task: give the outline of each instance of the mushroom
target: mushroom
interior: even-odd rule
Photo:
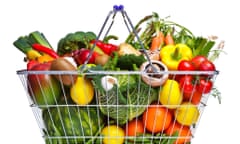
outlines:
[[[141,72],[142,71],[147,73],[142,74],[142,76],[141,76],[143,81],[147,84],[153,87],[157,87],[163,85],[164,83],[168,78],[168,73],[158,73],[161,71],[167,72],[168,70],[168,68],[161,62],[156,60],[152,60],[151,63],[152,63],[151,65],[149,61],[143,63],[140,68]]]

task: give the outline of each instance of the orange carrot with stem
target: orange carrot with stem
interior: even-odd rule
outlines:
[[[172,30],[170,27],[164,39],[165,46],[166,45],[174,45],[174,40],[172,34]]]
[[[156,36],[152,38],[150,50],[153,51],[159,50],[159,49],[164,43],[164,36],[163,32],[162,32],[158,29],[160,29],[160,21],[157,20],[157,21],[153,23],[156,33]]]
[[[151,51],[155,51],[159,49],[161,46],[162,44],[163,46],[164,40],[164,36],[162,32],[158,32],[160,33],[156,36],[152,38],[151,46],[150,49]]]

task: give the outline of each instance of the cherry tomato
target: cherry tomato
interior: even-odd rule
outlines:
[[[194,71],[195,69],[195,67],[191,61],[186,60],[182,60],[179,64],[178,66],[178,70],[187,71]]]
[[[195,67],[195,69],[197,69],[198,70],[201,63],[205,61],[209,61],[208,60],[205,56],[202,56],[198,55],[200,56],[195,56],[195,57],[191,59],[191,61]]]
[[[200,79],[198,85],[197,83],[196,89],[201,93],[205,94],[210,92],[213,86],[213,84],[211,80],[204,79]]]

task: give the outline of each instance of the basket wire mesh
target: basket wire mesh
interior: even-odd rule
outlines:
[[[142,119],[142,115],[139,115],[134,118],[129,118],[128,108],[143,109],[145,111],[152,105],[138,103],[142,97],[137,96],[136,103],[133,105],[114,104],[110,103],[102,104],[100,103],[101,97],[97,88],[93,88],[95,92],[94,97],[94,102],[87,105],[79,105],[72,102],[68,90],[60,80],[61,94],[61,98],[54,96],[55,104],[46,104],[38,105],[34,95],[34,93],[30,90],[35,88],[31,85],[28,76],[33,75],[37,77],[37,79],[44,75],[54,76],[68,75],[72,77],[75,75],[81,75],[78,71],[29,71],[23,70],[17,72],[27,93],[29,102],[42,134],[47,143],[64,143],[68,144],[89,143],[102,143],[104,137],[100,133],[103,127],[105,126],[114,124],[123,127],[128,126],[127,122],[123,124],[117,120],[120,112],[125,110],[126,118],[135,119]],[[161,131],[157,133],[152,133],[145,129],[143,135],[135,136],[124,136],[125,143],[161,143],[171,143],[171,139],[173,141],[181,138],[185,140],[192,139],[194,135],[205,107],[206,107],[208,98],[211,93],[203,94],[200,103],[194,106],[198,109],[200,114],[197,122],[190,126],[191,134],[188,136],[169,136],[163,135],[164,131]],[[110,75],[114,76],[123,75],[138,75],[139,77],[145,73],[136,71],[132,72],[120,72],[98,71],[81,74],[85,77],[92,75]],[[168,71],[167,73],[176,77],[179,75],[199,75],[208,74],[212,81],[214,82],[218,72],[216,71],[211,72],[195,71],[190,72]],[[141,95],[140,85],[136,85],[137,88],[136,95]],[[147,101],[151,96],[150,90],[153,87],[149,86],[148,89]],[[47,81],[53,94],[54,92],[51,81]],[[41,90],[42,94],[47,99],[49,93],[44,93],[47,91]],[[104,96],[107,99],[111,99],[110,93],[106,92]],[[117,116],[113,118],[112,113],[113,109]],[[39,80],[39,87],[43,87],[40,78]],[[88,127],[84,126],[87,123],[93,124]],[[166,105],[161,105],[158,107],[169,107]],[[173,123],[178,123],[174,117]],[[156,121],[153,121],[153,126],[156,125]],[[103,107],[105,111],[104,115],[102,112]],[[82,114],[76,117],[76,115],[82,112]],[[140,77],[138,83],[142,82]],[[176,107],[182,107],[184,106],[178,105]],[[166,72],[161,72],[159,73],[166,74]],[[118,101],[118,97],[116,96],[116,101]],[[45,119],[47,114],[48,120]],[[157,98],[157,103],[160,103]],[[171,108],[166,110],[171,111]],[[163,121],[164,125],[167,122]],[[158,88],[160,92],[161,87]],[[115,137],[116,140],[119,137]]]

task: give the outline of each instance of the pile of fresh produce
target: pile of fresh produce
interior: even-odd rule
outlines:
[[[42,120],[46,139],[46,143],[54,144],[71,143],[102,143],[106,144],[139,143],[170,143],[179,144],[190,143],[192,135],[192,130],[198,122],[201,112],[200,107],[205,105],[204,97],[210,95],[219,96],[219,92],[214,86],[214,81],[217,71],[213,61],[218,58],[223,46],[223,41],[216,45],[217,37],[212,36],[207,38],[202,36],[196,36],[189,30],[185,27],[174,22],[159,18],[157,13],[147,16],[140,20],[134,28],[139,36],[140,42],[134,33],[130,33],[124,42],[117,44],[110,43],[110,40],[117,40],[117,36],[107,35],[103,40],[99,40],[94,32],[90,31],[79,31],[67,34],[61,38],[55,51],[48,41],[44,34],[38,31],[31,32],[30,34],[18,38],[13,42],[14,46],[25,54],[26,70],[28,72],[42,71],[47,73],[30,73],[26,76],[27,90],[34,106],[41,110]]]

